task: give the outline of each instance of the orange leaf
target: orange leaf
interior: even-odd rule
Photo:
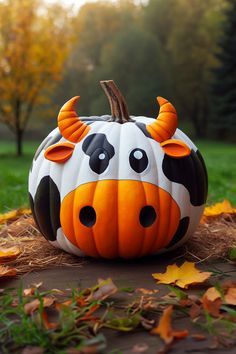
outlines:
[[[14,268],[13,268],[6,266],[0,266],[0,278],[3,277],[12,277],[16,275],[17,273],[16,269]]]
[[[227,304],[232,305],[236,305],[236,288],[229,288],[226,295],[225,296],[225,300]]]
[[[152,329],[151,334],[158,334],[163,339],[166,344],[170,344],[174,339],[174,338],[179,339],[186,337],[189,333],[188,330],[184,330],[176,331],[172,329],[171,323],[171,319],[173,310],[173,305],[169,306],[164,310],[159,322],[158,326]]]
[[[215,301],[216,299],[221,298],[221,295],[219,291],[214,287],[209,287],[211,288],[208,288],[206,292],[205,292],[203,296],[208,297],[206,298],[210,301]]]
[[[47,312],[44,309],[42,312],[43,325],[44,323],[45,328],[49,330],[52,329],[56,329],[58,327],[58,323],[54,322],[50,322],[48,318]]]
[[[17,258],[17,257],[21,252],[19,248],[15,246],[14,247],[6,248],[0,247],[0,263],[5,263],[3,262],[11,261]]]
[[[213,301],[209,300],[207,296],[204,295],[202,298],[202,302],[204,310],[208,312],[208,313],[214,317],[218,318],[220,315],[220,308],[222,304],[222,302],[221,298],[217,298]]]
[[[185,261],[179,268],[176,264],[170,265],[168,266],[165,273],[156,273],[151,275],[155,278],[154,279],[158,280],[158,283],[167,284],[174,284],[182,288],[187,288],[190,286],[189,285],[202,283],[203,282],[210,277],[212,273],[210,272],[202,272],[196,268],[194,263]]]
[[[217,216],[222,214],[223,213],[231,214],[232,213],[236,213],[236,208],[234,208],[228,200],[224,200],[223,202],[217,203],[208,207],[205,208],[204,213],[203,215],[208,217],[209,216]]]

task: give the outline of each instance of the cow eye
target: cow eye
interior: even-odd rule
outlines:
[[[100,174],[104,172],[108,166],[110,158],[108,152],[103,148],[97,148],[91,155],[89,160],[89,164],[91,168],[95,173]]]
[[[147,168],[148,164],[148,158],[146,153],[144,150],[140,149],[137,148],[137,149],[132,150],[129,157],[130,167],[131,165],[132,169],[138,173],[140,173],[144,171]]]

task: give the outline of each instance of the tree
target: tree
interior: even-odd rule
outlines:
[[[224,28],[223,26],[224,33],[219,42],[219,49],[216,57],[219,62],[218,67],[214,70],[215,78],[212,89],[213,93],[214,115],[212,120],[213,126],[219,138],[223,139],[229,136],[235,135],[236,131],[236,57],[236,0],[228,0],[228,6],[225,11]]]
[[[69,48],[69,40],[70,33],[68,25],[69,22],[65,13],[65,9],[58,5],[47,6],[38,0],[24,0],[18,1],[10,0],[0,1],[0,120],[7,125],[14,134],[16,139],[17,156],[22,154],[22,143],[23,135],[29,119],[36,104],[43,102],[48,96],[55,82],[59,80]]]
[[[201,137],[206,136],[210,113],[209,90],[209,82],[212,75],[210,69],[216,65],[216,60],[214,56],[214,52],[216,48],[219,31],[219,21],[222,9],[226,2],[222,0],[207,0],[203,1],[195,0],[151,0],[144,11],[144,20],[146,28],[159,37],[167,59],[166,64],[166,68],[171,74],[170,96],[175,97],[177,110],[182,119],[191,121],[196,136]]]

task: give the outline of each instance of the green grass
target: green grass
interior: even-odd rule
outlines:
[[[39,144],[38,142],[26,142],[24,145],[25,156],[18,158],[14,155],[14,147],[13,143],[5,142],[0,142],[0,212],[4,212],[22,206],[28,206],[27,183],[29,170],[34,152]],[[209,178],[209,189],[208,204],[221,201],[225,198],[229,200],[236,206],[236,145],[230,144],[225,144],[216,142],[204,141],[197,142],[197,144],[205,160],[207,166]]]
[[[24,144],[24,149],[25,155],[19,158],[15,156],[15,147],[13,143],[7,142],[1,142],[0,145],[0,212],[6,212],[14,208],[17,208],[21,206],[28,206],[28,195],[27,191],[28,175],[34,153],[39,143],[28,142]]]

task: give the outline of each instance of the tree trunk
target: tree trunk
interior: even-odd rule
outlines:
[[[16,155],[18,156],[22,156],[23,154],[22,146],[23,138],[23,132],[21,130],[17,130],[19,131],[16,131]]]

